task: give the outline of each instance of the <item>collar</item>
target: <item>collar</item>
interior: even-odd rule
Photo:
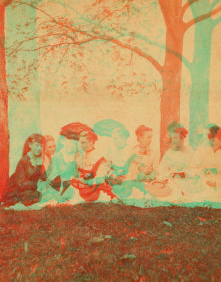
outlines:
[[[31,166],[37,167],[35,166],[42,165],[42,157],[34,157],[32,153],[31,154],[31,150],[27,155],[29,156],[31,164],[33,165]]]

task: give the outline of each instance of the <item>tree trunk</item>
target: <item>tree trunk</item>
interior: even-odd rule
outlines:
[[[25,139],[33,133],[41,133],[40,114],[40,89],[38,81],[38,72],[37,68],[38,56],[38,51],[23,51],[19,49],[35,50],[37,46],[36,38],[19,47],[15,53],[16,57],[12,60],[9,56],[7,66],[9,76],[8,81],[11,86],[16,81],[13,92],[10,92],[9,101],[9,125],[11,138],[10,143],[10,172],[13,173],[18,162],[21,157],[23,145],[24,145]],[[37,10],[31,7],[25,5],[21,5],[14,7],[12,5],[7,8],[7,38],[10,46],[15,45],[29,38],[35,38],[37,34],[36,16]],[[24,99],[19,97],[20,94],[24,95]]]
[[[4,32],[5,24],[4,26],[5,20],[5,6],[0,5],[0,199],[1,199],[6,183],[8,179],[9,169],[9,145],[8,122],[8,92],[6,78],[6,68],[5,45],[5,36]]]
[[[201,22],[195,25],[194,57],[192,66],[191,71],[192,84],[191,89],[191,93],[189,103],[190,114],[189,125],[190,133],[190,137],[189,141],[191,146],[196,149],[199,143],[200,139],[199,134],[199,130],[206,126],[209,122],[209,97],[210,75],[210,70],[211,48],[212,34],[213,26],[207,21]]]
[[[161,153],[161,157],[169,147],[170,140],[167,129],[168,125],[173,121],[180,122],[180,101],[181,79],[182,61],[173,54],[167,51],[165,57],[164,70],[162,74],[163,86],[160,109],[161,113],[161,123],[160,127],[161,133],[160,132],[161,139],[160,143]],[[181,29],[177,31],[175,35],[172,33],[171,29],[167,28],[166,39],[166,46],[171,49],[182,55],[183,51],[183,45],[184,31]]]

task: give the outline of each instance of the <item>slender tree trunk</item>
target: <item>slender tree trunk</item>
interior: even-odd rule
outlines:
[[[194,47],[195,49],[193,62],[191,70],[192,85],[191,90],[190,100],[189,101],[190,117],[189,121],[190,137],[189,141],[191,146],[196,149],[199,143],[199,130],[208,124],[209,120],[209,97],[210,77],[211,47],[213,26],[207,21],[196,24],[195,29],[195,36]]]
[[[37,44],[36,40],[32,40],[27,44],[22,46],[15,51],[16,58],[12,60],[9,58],[7,66],[8,66],[9,81],[10,85],[15,81],[16,82],[12,94],[10,91],[9,104],[9,125],[11,138],[10,143],[10,172],[13,173],[18,161],[21,157],[23,145],[26,138],[33,133],[41,133],[40,114],[40,89],[38,81],[38,72],[37,68],[38,56],[38,51],[23,51],[19,49],[33,50],[37,48]],[[29,38],[33,38],[37,36],[37,29],[36,20],[37,10],[25,5],[21,5],[14,7],[11,5],[7,11],[7,36],[10,47],[15,42],[15,46],[24,40]],[[17,97],[22,94],[24,95],[24,99]]]
[[[175,56],[175,55],[170,52],[166,52],[165,58],[164,69],[162,74],[163,86],[160,109],[161,111],[161,134],[160,132],[161,138],[160,146],[161,150],[161,157],[169,147],[169,141],[170,141],[167,129],[168,125],[173,121],[180,122],[180,101],[181,79],[182,61]],[[166,38],[166,46],[171,49],[182,55],[183,51],[183,44],[184,32],[183,30],[177,31],[175,37],[171,29],[167,29]]]
[[[6,68],[5,45],[5,36],[4,32],[5,26],[5,6],[0,5],[0,199],[1,199],[6,183],[8,179],[9,169],[9,145],[8,122],[8,92],[6,78]]]

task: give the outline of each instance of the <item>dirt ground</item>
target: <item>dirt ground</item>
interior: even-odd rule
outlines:
[[[24,211],[20,212],[0,210],[0,254],[1,259],[0,270],[0,281],[42,281],[105,281],[109,282],[132,281],[195,281],[221,281],[221,210],[209,208],[160,207],[144,209],[136,207],[115,204],[92,203],[66,207],[46,208],[39,211]]]

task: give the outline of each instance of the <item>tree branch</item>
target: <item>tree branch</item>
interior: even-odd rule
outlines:
[[[76,32],[77,30],[72,28],[72,27],[65,25],[56,20],[56,19],[49,14],[47,13],[43,10],[35,6],[34,5],[19,1],[15,1],[15,3],[22,4],[30,7],[41,12],[43,14],[50,18],[52,21],[53,22],[58,25],[59,25],[64,28],[67,29],[68,29],[73,32]],[[81,32],[84,34],[84,33],[82,30]]]
[[[153,57],[149,55],[144,53],[142,50],[137,47],[133,47],[128,44],[124,43],[117,39],[111,39],[113,40],[108,40],[121,47],[129,50],[132,51],[142,57],[146,59],[154,66],[156,70],[158,70],[160,74],[162,74],[164,69],[163,68],[158,61],[153,58]]]
[[[41,46],[37,48],[33,49],[22,49],[22,51],[36,51],[44,48],[55,47],[62,47],[60,46],[67,47],[69,45],[78,45],[78,46],[89,42],[92,41],[97,40],[101,40],[101,38],[97,37],[98,38],[92,37],[94,38],[91,38],[87,40],[76,42],[62,42],[57,44],[51,45],[47,45]]]
[[[31,50],[22,50],[25,51],[33,51],[49,47],[58,47],[62,45],[80,45],[95,40],[99,40],[110,41],[122,47],[132,51],[151,62],[154,67],[161,73],[163,72],[163,67],[154,58],[147,54],[146,54],[140,49],[136,47],[133,47],[128,44],[123,43],[114,37],[110,36],[103,35],[97,32],[92,29],[92,33],[93,31],[96,36],[90,38],[82,41],[77,42],[63,43],[53,45],[49,45],[41,46],[38,48]],[[190,69],[192,64],[182,55],[166,46],[161,45],[155,42],[155,44],[148,39],[143,36],[136,33],[130,34],[132,33],[122,33],[112,28],[105,27],[99,24],[87,19],[74,9],[58,1],[55,2],[65,7],[70,9],[79,15],[83,20],[101,28],[101,29],[105,29],[110,31],[115,32],[123,36],[131,36],[138,35],[138,39],[139,38],[147,42],[152,45],[155,45],[161,48],[163,48],[168,52],[172,54],[182,61],[187,68]],[[79,29],[75,29],[69,26],[63,24],[58,21],[50,15],[43,10],[34,6],[33,5],[18,1],[15,2],[26,5],[38,10],[42,13],[49,17],[54,23],[59,25],[64,28],[76,33],[77,32],[88,36],[92,36],[86,31],[83,31]],[[190,0],[193,3],[199,0]],[[73,41],[74,37],[69,36]],[[32,40],[34,39],[29,39],[26,41]]]
[[[187,59],[181,54],[166,46],[166,44],[161,44],[157,42],[152,41],[148,38],[137,32],[134,32],[126,35],[130,36],[134,36],[132,37],[140,39],[146,42],[151,45],[156,46],[160,48],[165,50],[165,51],[170,53],[175,56],[182,61],[187,68],[190,69],[192,66],[191,62]]]
[[[63,45],[80,45],[93,40],[97,40],[102,39],[108,41],[110,41],[122,47],[132,51],[136,53],[140,56],[145,58],[150,62],[151,62],[154,67],[161,73],[163,72],[163,69],[159,62],[149,55],[145,54],[143,51],[136,47],[133,47],[129,45],[123,43],[117,39],[114,38],[101,35],[96,35],[99,37],[96,37],[96,36],[84,41],[69,43],[63,43],[52,45],[46,46],[42,46],[38,48],[30,50],[24,50],[23,48],[23,51],[35,51],[43,48],[52,47],[57,47]],[[16,1],[16,3],[18,3],[26,5],[38,10],[42,13],[48,16],[51,20],[57,24],[61,25],[61,26],[70,30],[73,32],[77,32],[74,29],[64,25],[60,23],[51,16],[44,11],[30,4],[24,3],[25,2]],[[74,11],[76,13],[85,21],[90,23],[91,24],[96,25],[104,29],[104,28],[110,30],[108,31],[112,31],[116,32],[116,30],[106,27],[104,27],[89,20],[84,17],[78,12],[74,9],[58,1],[55,2],[59,4]],[[85,31],[84,33],[88,35]]]
[[[73,42],[67,43],[69,42],[55,44],[53,45],[47,45],[41,46],[37,48],[29,50],[27,49],[23,49],[23,51],[36,51],[44,48],[55,47],[59,47],[63,46],[65,47],[69,45],[81,45],[91,41],[98,40],[103,40],[109,42],[111,42],[117,45],[134,52],[135,53],[142,57],[143,57],[149,61],[156,69],[157,70],[162,74],[163,70],[163,68],[159,63],[159,62],[149,55],[144,53],[142,50],[137,47],[133,47],[128,44],[124,43],[123,44],[120,40],[109,36],[98,35],[93,37],[92,37],[89,39],[82,41],[77,42]]]
[[[200,0],[187,0],[187,1],[182,8],[181,13],[181,14],[182,19],[184,15],[188,8],[193,4],[199,1]]]
[[[182,61],[189,71],[191,71],[192,66],[191,62],[187,59],[181,54],[180,53],[175,51],[175,50],[168,48],[170,47],[165,46],[166,51],[172,54],[178,58],[178,59]]]
[[[50,38],[48,37],[55,36],[61,37],[64,36],[70,38],[72,40],[73,40],[75,39],[71,36],[67,34],[48,34],[46,35],[38,36],[26,39],[26,40],[19,42],[19,44],[15,47],[17,48],[14,48],[12,52],[8,54],[9,57],[13,55],[16,51],[20,51],[19,50],[18,48],[22,46],[24,43],[38,39],[41,39],[45,37]],[[13,47],[15,46],[11,46],[7,48],[8,50],[12,48]]]
[[[118,32],[116,33],[120,34],[120,32],[115,30],[116,29],[113,29],[109,27],[100,25],[99,23],[96,23],[92,21],[91,20],[86,18],[80,13],[75,9],[65,4],[60,1],[53,1],[53,3],[55,3],[59,4],[64,7],[69,9],[75,13],[79,16],[80,16],[80,18],[86,22],[88,22],[91,26],[91,24],[101,28],[101,29],[105,29],[112,32]]]
[[[191,20],[187,23],[185,25],[185,30],[189,29],[189,28],[195,24],[200,22],[209,18],[211,18],[211,16],[215,15],[221,11],[221,6],[215,9],[210,12],[195,18]]]

